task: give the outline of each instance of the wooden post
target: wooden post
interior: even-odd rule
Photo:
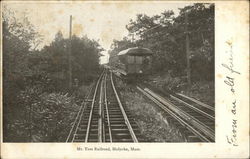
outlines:
[[[72,41],[71,42],[72,38],[72,15],[70,15],[70,23],[69,38],[69,88],[71,91],[72,87],[72,60],[71,55],[72,57],[71,53]]]
[[[189,45],[189,39],[188,24],[188,14],[189,13],[185,12],[185,26],[186,42],[186,50],[187,66],[187,78],[189,89],[191,85],[191,74],[190,63],[189,56],[190,58]]]

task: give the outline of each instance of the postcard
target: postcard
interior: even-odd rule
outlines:
[[[3,0],[1,4],[1,112],[1,159],[13,158],[33,159],[38,158],[180,158],[249,158],[249,1],[166,1],[108,1],[11,1]]]

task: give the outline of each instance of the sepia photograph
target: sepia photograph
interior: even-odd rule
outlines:
[[[240,77],[246,75],[236,61],[236,55],[235,50],[238,46],[235,38],[227,40],[222,44],[226,49],[224,57],[220,56],[215,47],[220,40],[216,35],[217,19],[220,15],[216,10],[217,6],[216,2],[210,1],[118,1],[59,1],[5,1],[1,3],[2,21],[2,128],[2,144],[13,144],[18,143],[27,144],[31,143],[44,144],[48,143],[65,144],[75,143],[74,148],[76,152],[88,153],[97,152],[143,152],[144,150],[133,143],[152,144],[168,144],[173,143],[186,145],[191,144],[215,144],[222,141],[219,137],[224,123],[228,125],[225,129],[228,133],[222,137],[227,144],[237,147],[241,141],[238,136],[238,129],[242,128],[240,121],[235,117],[239,115],[239,107],[243,104],[238,99],[238,85]],[[233,118],[228,119],[229,124],[221,120],[223,113],[222,109],[224,104],[228,105],[226,112]],[[232,98],[225,100],[217,95],[224,95],[229,98],[228,91]],[[114,146],[106,146],[102,143],[123,144]],[[88,143],[100,143],[91,146],[87,146]],[[225,72],[216,73],[216,68]],[[217,8],[223,8],[220,2]],[[226,87],[226,89],[221,88],[217,85]],[[217,83],[216,78],[222,80]],[[124,146],[127,142],[131,146]],[[227,92],[222,94],[219,90]]]
[[[125,12],[121,18],[116,12],[122,12],[122,6],[110,5],[104,6],[89,4],[77,5],[52,4],[40,5],[40,10],[34,10],[33,4],[20,4],[16,3],[3,5],[3,114],[4,118],[3,125],[4,132],[3,137],[3,142],[215,142],[214,78],[214,3],[207,3],[173,4],[160,7],[151,8],[152,5],[134,4],[132,12]],[[80,12],[84,8],[92,8],[92,13],[111,9],[113,14],[103,15],[95,14]]]

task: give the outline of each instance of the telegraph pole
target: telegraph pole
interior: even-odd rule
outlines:
[[[185,15],[185,26],[186,42],[186,50],[187,66],[187,78],[189,89],[191,85],[191,74],[190,63],[189,56],[190,58],[189,45],[189,39],[188,24],[188,14],[186,10]]]
[[[72,57],[71,53],[72,43],[72,15],[70,15],[70,25],[69,30],[70,28],[69,33],[69,87],[70,91],[72,87],[72,60],[71,55]]]

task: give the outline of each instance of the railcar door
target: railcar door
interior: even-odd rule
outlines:
[[[129,74],[136,73],[135,57],[136,56],[127,56],[128,62],[128,68],[127,66],[128,69],[127,70]]]
[[[142,73],[142,56],[135,56],[135,72],[138,73]]]

